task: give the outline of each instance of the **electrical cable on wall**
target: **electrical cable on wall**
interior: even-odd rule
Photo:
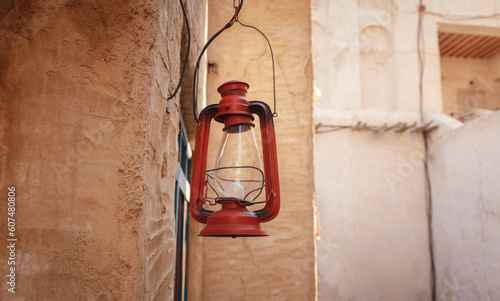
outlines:
[[[187,33],[188,45],[187,43],[186,57],[185,57],[182,69],[178,83],[173,93],[171,94],[167,97],[167,101],[175,97],[179,90],[182,84],[182,82],[187,65],[189,56],[191,41],[190,28],[188,19],[185,7],[182,0],[179,0],[182,10],[184,18],[186,25]],[[170,94],[170,90],[169,88],[169,92]],[[167,105],[167,109],[168,111],[168,107]]]
[[[429,168],[429,154],[427,134],[426,132],[422,132],[424,144],[425,155],[423,161],[427,192],[427,205],[428,227],[430,261],[431,277],[431,296],[433,301],[436,301],[436,279],[435,264],[434,251],[433,228],[432,195]],[[423,19],[425,11],[425,7],[423,4],[423,0],[420,0],[418,8],[417,44],[418,59],[419,67],[419,98],[420,118],[422,123],[424,118],[423,101],[423,79],[425,67],[425,41],[423,31]]]

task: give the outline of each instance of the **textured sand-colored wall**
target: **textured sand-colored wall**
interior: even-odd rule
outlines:
[[[202,238],[191,235],[191,246],[197,245],[197,249],[191,248],[193,256],[202,256],[202,277],[190,282],[190,294],[193,289],[198,293],[190,295],[190,300],[315,300],[315,277],[313,203],[313,168],[312,77],[312,57],[309,1],[260,1],[245,1],[240,17],[243,22],[256,26],[267,35],[273,47],[276,63],[276,78],[279,116],[275,121],[280,172],[281,198],[282,204],[280,213],[276,219],[263,225],[271,236],[262,238]],[[219,102],[220,97],[216,90],[219,85],[228,80],[242,80],[250,83],[249,100],[266,100],[272,107],[272,74],[270,54],[265,41],[259,33],[236,24],[220,36],[209,49],[208,60],[212,67],[208,69],[207,103]],[[231,1],[209,1],[209,36],[216,32],[231,18],[234,11]]]
[[[182,15],[178,1],[15,1],[14,8],[0,22],[0,192],[6,197],[8,186],[15,186],[17,191],[17,290],[15,296],[7,292],[4,283],[0,292],[1,300],[171,300],[173,295],[173,272],[175,253],[173,198],[176,171],[179,98],[174,99],[170,115],[165,113],[166,96],[179,77],[179,57],[182,28]],[[5,242],[6,228],[6,205],[0,207],[0,239]],[[6,251],[0,253],[0,269],[3,275],[7,270]]]

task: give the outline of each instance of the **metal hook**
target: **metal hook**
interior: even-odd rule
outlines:
[[[234,21],[238,22],[239,6],[240,8],[241,3],[242,2],[238,1],[238,5],[236,5],[236,0],[233,0],[233,6],[235,10],[234,17]]]

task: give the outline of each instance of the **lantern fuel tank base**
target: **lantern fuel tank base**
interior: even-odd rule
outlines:
[[[227,201],[222,203],[222,209],[210,215],[207,219],[207,226],[200,232],[199,236],[230,237],[267,236],[269,235],[260,225],[260,220],[252,211],[248,211],[245,206],[236,201]]]

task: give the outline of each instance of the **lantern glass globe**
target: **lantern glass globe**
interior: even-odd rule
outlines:
[[[252,124],[238,124],[226,127],[223,131],[223,135],[220,143],[215,162],[214,168],[207,174],[210,186],[218,197],[227,197],[236,198],[242,201],[253,202],[261,193],[264,186],[264,175],[262,167],[262,161]]]

